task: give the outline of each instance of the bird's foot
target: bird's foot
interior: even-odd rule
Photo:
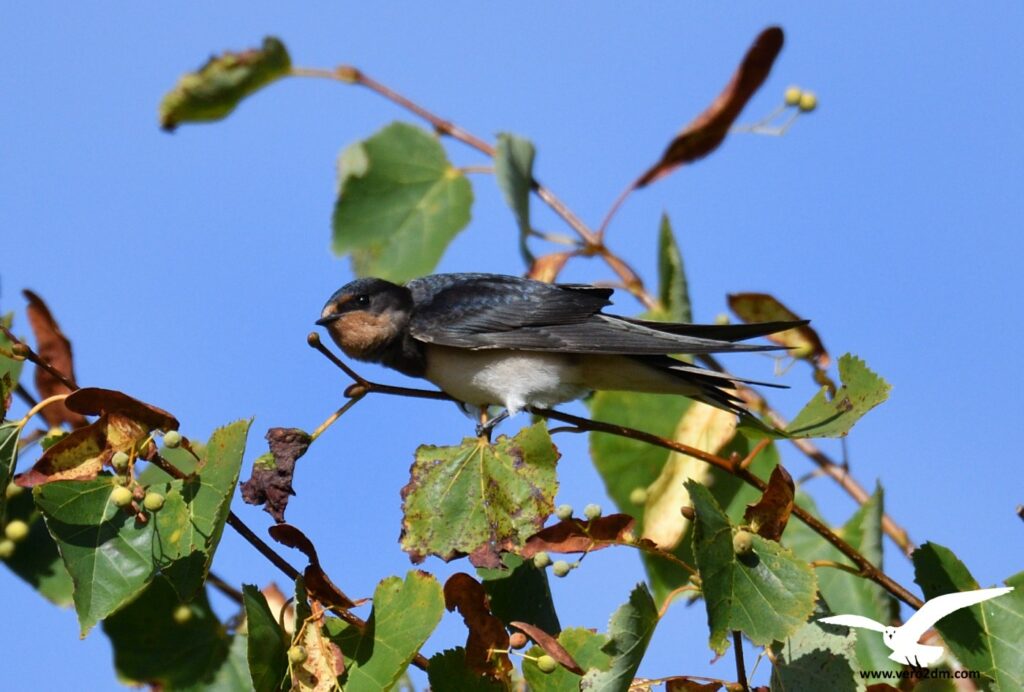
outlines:
[[[484,438],[490,441],[492,431],[497,425],[509,417],[509,411],[506,409],[496,416],[487,418],[486,406],[480,420],[476,427],[476,433],[478,437]]]

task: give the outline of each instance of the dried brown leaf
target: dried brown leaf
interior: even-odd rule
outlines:
[[[716,692],[722,688],[721,683],[715,682],[701,682],[685,676],[669,677],[665,681],[665,692]]]
[[[740,293],[727,295],[729,307],[740,319],[747,323],[755,323],[777,321],[801,321],[801,318],[772,295],[764,293]],[[807,360],[818,369],[825,369],[830,365],[831,360],[817,332],[807,324],[765,336],[771,341],[791,349],[790,354],[796,357]]]
[[[711,153],[723,142],[731,126],[754,93],[760,88],[770,72],[774,62],[782,48],[784,40],[783,30],[777,27],[770,27],[762,32],[748,50],[743,60],[730,81],[712,104],[673,139],[659,161],[640,177],[634,184],[634,188],[641,188],[668,174],[681,165],[695,161]]]
[[[569,671],[582,676],[585,672],[564,647],[558,642],[556,638],[538,627],[521,621],[513,621],[508,624],[522,631],[548,654]]]
[[[36,354],[74,384],[75,379],[71,344],[68,338],[64,335],[45,302],[35,293],[27,289],[22,292],[29,303],[26,309],[28,320],[36,339]],[[84,417],[71,411],[63,403],[55,403],[42,410],[41,415],[51,428],[66,423],[74,429],[88,424]],[[71,392],[72,388],[38,365],[35,369],[35,385],[41,399]]]
[[[526,278],[528,278],[549,283],[555,280],[564,267],[567,262],[575,253],[571,251],[553,253],[536,258],[532,264]]]
[[[119,414],[147,428],[147,433],[153,430],[178,430],[179,421],[169,412],[134,398],[120,391],[100,388],[88,387],[79,389],[69,395],[65,401],[66,406],[73,412],[86,415]]]
[[[547,527],[528,538],[521,552],[523,556],[529,558],[541,551],[560,553],[588,552],[604,548],[614,544],[624,542],[626,535],[632,531],[635,521],[629,514],[610,514],[587,522],[570,518]]]
[[[320,564],[317,552],[312,542],[301,530],[291,524],[278,524],[269,528],[269,534],[276,541],[286,546],[300,550],[307,558],[309,563],[304,571],[305,586],[310,594],[318,600],[324,603],[341,608],[348,608],[355,607],[356,603],[347,597],[330,579],[323,570]]]
[[[305,648],[306,658],[303,662],[292,666],[293,689],[311,692],[334,692],[338,687],[337,677],[344,671],[344,660],[339,648],[322,632],[323,614],[319,604],[314,601],[312,605],[315,614],[306,622],[298,642]]]
[[[265,436],[269,443],[270,455],[259,458],[254,465],[249,479],[240,485],[243,501],[249,504],[264,505],[264,509],[279,523],[283,523],[285,519],[284,514],[291,496],[295,494],[293,486],[294,469],[297,461],[307,450],[312,440],[308,433],[296,428],[270,428]]]
[[[772,472],[767,487],[759,501],[748,505],[744,513],[744,519],[755,533],[769,540],[778,541],[786,526],[794,505],[795,485],[790,475],[779,463]]]
[[[507,650],[509,646],[509,636],[503,624],[490,610],[489,600],[482,585],[467,573],[456,573],[447,580],[443,590],[447,611],[453,611],[457,609],[462,616],[469,631],[466,646],[466,665],[470,670],[499,679],[506,679],[513,668],[507,653],[494,653],[495,650]]]
[[[33,467],[16,477],[15,484],[27,488],[57,480],[83,480],[95,478],[113,453],[107,441],[108,422],[106,416],[102,416],[93,423],[76,429],[47,449]]]

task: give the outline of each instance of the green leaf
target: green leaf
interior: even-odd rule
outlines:
[[[844,437],[858,420],[870,410],[887,399],[892,386],[867,367],[863,360],[850,354],[845,354],[837,361],[842,385],[830,401],[826,396],[827,388],[822,388],[791,422],[785,431],[788,436],[798,438]]]
[[[667,214],[662,214],[659,231],[658,254],[659,282],[659,301],[665,313],[665,319],[674,322],[692,322],[692,310],[684,264],[681,252],[678,246]]]
[[[432,272],[454,236],[468,224],[473,196],[471,186],[461,171],[452,166],[437,138],[424,130],[404,123],[394,123],[366,140],[353,145],[342,154],[339,161],[340,193],[333,215],[333,251],[340,255],[351,253],[355,272],[361,276],[373,276],[400,283]]]
[[[0,526],[4,522],[7,489],[11,482],[17,462],[19,449],[19,439],[22,427],[15,422],[6,422],[0,425],[0,492]],[[0,392],[0,399],[4,394]]]
[[[153,550],[162,572],[173,584],[182,600],[188,600],[204,582],[230,510],[230,503],[239,476],[247,435],[251,420],[242,420],[216,430],[202,451],[198,475],[151,488],[165,495],[165,503],[162,509],[154,514],[158,540]]]
[[[38,486],[33,491],[36,504],[42,510],[48,531],[56,542],[65,566],[74,584],[74,600],[83,638],[95,623],[116,611],[141,592],[154,576],[154,564],[152,552],[153,522],[139,524],[133,516],[109,501],[115,483],[111,476],[101,476],[87,481],[57,481]]]
[[[247,627],[248,639],[246,659],[251,676],[253,689],[259,692],[271,692],[288,689],[288,667],[286,635],[279,624],[277,615],[272,612],[264,596],[255,585],[243,585],[243,598]]]
[[[629,601],[618,608],[609,621],[609,641],[600,649],[611,658],[608,669],[594,668],[587,671],[580,684],[579,690],[592,690],[596,692],[615,692],[628,689],[640,664],[658,621],[658,610],[645,584],[640,583],[631,592]]]
[[[835,634],[836,628],[830,626],[827,631],[817,620],[832,613],[819,602],[812,619],[784,641],[773,643],[774,661],[771,678],[771,692],[787,692],[793,690],[828,690],[832,692],[862,692],[866,685],[859,677],[860,668],[855,652],[855,636],[852,630],[843,635]]]
[[[670,456],[670,451],[639,441],[603,433],[590,433],[590,456],[605,485],[607,492],[619,510],[636,518],[634,531],[637,536],[643,535],[643,519],[646,505],[633,502],[633,490],[645,490],[659,478]],[[588,403],[592,417],[597,420],[635,428],[660,436],[671,438],[674,434],[679,420],[692,403],[689,399],[677,396],[610,391],[598,391],[590,398]],[[673,563],[644,555],[643,559],[656,599],[661,601],[675,588],[689,579],[689,573]]]
[[[499,549],[512,550],[522,545],[526,538],[540,530],[552,511],[557,485],[555,469],[558,453],[543,421],[521,430],[513,439],[503,435],[492,445],[478,438],[466,438],[460,446],[443,447],[421,446],[417,451],[410,482],[403,490],[404,512],[402,546],[416,562],[431,554],[449,560],[459,555],[476,553],[481,559],[478,564],[497,564]]]
[[[952,652],[966,669],[979,670],[994,681],[998,689],[1005,691],[1024,689],[1024,649],[1020,646],[1024,639],[1024,571],[1006,580],[1006,585],[1014,587],[1014,591],[985,602],[959,610],[939,620],[935,626]],[[926,600],[948,593],[973,590],[981,588],[964,564],[946,547],[930,542],[920,547],[912,556],[915,572],[915,580],[921,587]]]
[[[11,354],[11,349],[14,343],[0,330],[0,380],[6,375],[10,378],[10,385],[0,403],[6,398],[6,394],[10,393],[18,383],[24,362],[13,358],[5,354]],[[9,313],[0,317],[0,324],[9,330],[13,323],[13,313]],[[3,418],[4,413],[0,418]]]
[[[260,49],[252,49],[239,53],[228,52],[213,57],[197,71],[183,75],[173,89],[164,96],[159,109],[160,125],[166,130],[174,130],[180,123],[212,121],[222,119],[232,112],[241,100],[288,73],[291,67],[290,57],[283,43],[275,37],[265,37]]]
[[[374,594],[372,611],[365,632],[360,632],[353,626],[335,619],[328,620],[329,637],[341,648],[346,660],[345,692],[373,692],[391,689],[398,681],[416,653],[436,627],[444,611],[444,600],[441,586],[434,577],[424,572],[413,570],[408,573],[404,581],[398,577],[391,577],[380,582]]]
[[[607,635],[596,633],[582,627],[573,627],[562,631],[558,637],[558,641],[584,671],[608,672],[612,660],[611,655],[603,649],[609,645],[609,639]],[[578,692],[582,680],[580,676],[560,666],[553,673],[544,673],[538,668],[535,660],[524,659],[522,667],[524,677],[531,692]],[[535,659],[545,652],[542,648],[535,646],[528,651],[527,655]]]
[[[197,687],[204,688],[216,678],[228,657],[232,643],[224,628],[210,608],[205,592],[200,592],[190,604],[182,605],[169,581],[157,577],[135,600],[103,622],[103,629],[113,645],[115,667],[120,678],[140,684],[158,685],[166,689]]]
[[[508,133],[500,133],[495,149],[494,162],[495,177],[506,202],[513,211],[518,225],[520,251],[524,261],[528,266],[532,265],[535,259],[528,246],[527,241],[531,230],[530,215],[530,198],[533,182],[532,172],[535,155],[535,147],[531,141]]]
[[[709,644],[718,654],[724,653],[728,646],[730,631],[741,630],[754,644],[764,646],[792,635],[813,613],[817,583],[814,573],[808,564],[795,558],[790,550],[752,533],[753,551],[746,555],[737,555],[733,548],[733,526],[707,488],[690,480],[686,483],[696,514],[694,544],[711,633]]]
[[[482,675],[469,669],[466,664],[466,653],[464,647],[458,647],[434,654],[430,659],[427,673],[431,692],[500,692],[509,689],[504,683]]]
[[[4,561],[11,571],[35,588],[45,598],[58,606],[67,606],[72,604],[73,583],[58,553],[56,545],[47,530],[41,514],[36,508],[31,492],[19,487],[8,500],[6,510],[6,521],[19,520],[28,523],[29,531],[27,537],[17,543],[13,554]]]
[[[503,553],[502,558],[503,568],[478,568],[477,572],[490,601],[491,612],[505,623],[519,621],[534,625],[555,636],[561,629],[550,590],[546,570],[537,568],[532,561],[512,553]]]
[[[885,623],[891,622],[898,614],[898,602],[880,586],[869,580],[839,569],[824,567],[817,570],[820,591],[831,612],[857,614]],[[882,489],[880,484],[873,494],[837,532],[879,569],[883,569],[882,520],[884,506]],[[801,559],[806,561],[829,560],[853,566],[847,558],[823,538],[801,522],[793,521],[782,541]],[[859,631],[856,635],[856,651],[859,668],[866,670],[899,670],[902,666],[888,658],[891,651],[879,636]],[[798,494],[796,502],[816,516],[818,512],[812,500],[804,494]]]
[[[245,635],[236,633],[232,638],[227,657],[223,659],[211,675],[207,675],[202,680],[190,685],[185,685],[174,689],[180,692],[249,692],[254,689],[253,683],[249,673],[246,656],[248,643]]]

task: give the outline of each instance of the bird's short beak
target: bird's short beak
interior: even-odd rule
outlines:
[[[316,321],[316,324],[320,326],[325,326],[336,320],[341,316],[338,312],[324,317]]]

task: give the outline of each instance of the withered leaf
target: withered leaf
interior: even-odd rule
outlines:
[[[113,454],[113,450],[109,447],[107,438],[108,422],[106,416],[102,416],[93,423],[76,429],[48,448],[33,467],[16,477],[14,482],[19,486],[28,488],[52,481],[63,480],[83,480],[95,478],[104,465]]]
[[[469,575],[464,573],[456,573],[449,578],[445,584],[443,590],[446,608],[450,612],[457,609],[462,616],[469,631],[466,646],[466,664],[468,668],[481,674],[501,679],[506,678],[513,668],[507,653],[496,654],[494,650],[507,650],[509,646],[509,636],[502,622],[491,613],[489,601],[483,586]]]
[[[722,688],[721,683],[715,682],[701,682],[685,676],[669,677],[664,680],[666,692],[716,692]]]
[[[249,480],[241,483],[241,494],[244,502],[254,505],[264,505],[264,509],[279,523],[283,523],[285,519],[284,514],[291,496],[295,495],[292,483],[296,461],[306,452],[312,440],[308,433],[296,428],[270,428],[266,435],[270,449],[269,455],[263,455],[255,461]]]
[[[528,558],[541,551],[560,553],[588,552],[604,548],[623,541],[626,535],[632,531],[635,521],[630,515],[617,513],[586,521],[570,518],[547,527],[527,539],[521,554]]]
[[[79,389],[68,396],[64,403],[70,410],[76,413],[87,415],[118,414],[134,421],[147,428],[147,434],[153,430],[177,430],[180,422],[169,412],[134,398],[120,391],[91,387]]]
[[[49,364],[74,384],[75,380],[71,343],[63,333],[46,304],[36,293],[26,289],[22,293],[29,302],[26,310],[29,322],[36,339],[36,352],[41,359]],[[56,427],[66,423],[74,429],[87,424],[86,418],[69,410],[63,403],[55,403],[43,409],[41,414],[49,427]],[[35,370],[35,386],[41,399],[71,392],[72,388],[44,369],[37,366]]]
[[[550,283],[555,280],[564,267],[567,262],[575,253],[570,251],[553,253],[536,258],[533,262],[527,274],[527,278]]]
[[[802,321],[799,316],[770,294],[750,292],[746,293],[728,294],[727,299],[730,309],[742,320],[747,323],[755,323],[777,321]],[[803,325],[765,336],[769,340],[791,349],[790,355],[809,361],[817,369],[827,368],[832,362],[817,332],[810,325]]]
[[[782,535],[793,508],[795,487],[792,477],[779,463],[772,472],[766,489],[758,502],[748,505],[744,513],[744,519],[754,532],[769,540],[778,541]]]
[[[520,630],[528,636],[549,655],[565,668],[572,672],[582,676],[585,672],[564,647],[559,643],[557,639],[538,627],[521,621],[513,621],[508,624]]]
[[[323,570],[320,564],[317,552],[312,542],[295,526],[288,524],[278,524],[269,528],[269,534],[276,541],[286,546],[300,550],[307,558],[309,562],[304,572],[305,585],[310,594],[318,600],[324,603],[341,608],[350,608],[356,605],[333,583]]]
[[[659,161],[641,176],[634,184],[634,188],[641,188],[668,174],[681,165],[695,161],[713,152],[724,140],[731,126],[754,93],[760,88],[770,72],[774,62],[782,48],[784,40],[783,30],[777,27],[769,27],[758,36],[730,81],[712,104],[673,139]]]

